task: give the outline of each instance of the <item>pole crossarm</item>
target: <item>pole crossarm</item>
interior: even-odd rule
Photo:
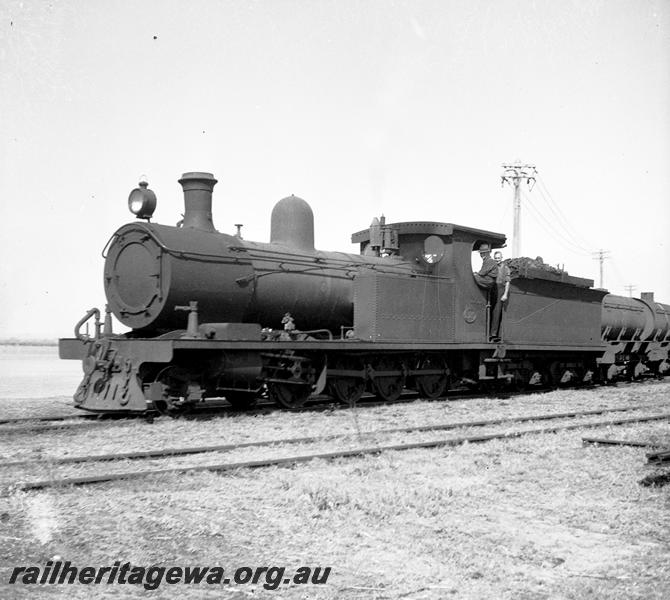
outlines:
[[[513,164],[502,164],[503,174],[501,175],[502,183],[516,182],[516,180],[525,180],[530,185],[534,185],[536,179],[537,171],[536,166],[528,164],[515,163]]]

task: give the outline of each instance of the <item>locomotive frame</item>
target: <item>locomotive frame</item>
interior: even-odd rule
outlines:
[[[507,385],[526,386],[610,380],[621,372],[630,378],[648,369],[658,377],[668,369],[670,345],[670,306],[654,302],[650,295],[640,299],[621,298],[592,287],[594,281],[527,267],[514,273],[500,343],[488,343],[490,305],[486,292],[477,286],[471,271],[471,255],[483,244],[502,249],[507,241],[503,234],[439,222],[409,222],[386,224],[383,218],[350,238],[360,246],[360,255],[319,251],[314,248],[313,214],[306,202],[293,196],[280,201],[273,211],[270,244],[252,242],[217,232],[211,218],[212,189],[217,181],[208,173],[187,173],[181,178],[186,206],[183,222],[174,228],[149,222],[157,198],[144,182],[130,194],[129,204],[143,220],[120,227],[107,244],[104,278],[108,304],[103,326],[98,309],[92,309],[75,327],[75,337],[59,340],[60,358],[83,360],[84,378],[74,397],[76,407],[99,412],[177,411],[212,398],[224,397],[236,407],[248,407],[264,392],[284,408],[300,407],[312,395],[326,392],[343,403],[354,404],[367,390],[387,401],[397,399],[405,388],[417,390],[424,397],[437,398],[454,385]],[[134,329],[124,336],[112,333],[111,314]],[[80,333],[85,321],[95,317],[94,336]]]

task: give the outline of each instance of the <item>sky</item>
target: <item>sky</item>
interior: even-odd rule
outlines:
[[[102,248],[116,229],[133,218],[127,210],[128,194],[144,176],[159,199],[154,221],[174,225],[183,211],[183,194],[177,180],[186,171],[209,171],[219,180],[214,192],[214,223],[221,232],[234,233],[234,223],[243,223],[244,238],[268,242],[271,207],[292,193],[308,200],[315,214],[315,239],[318,249],[357,252],[349,237],[383,213],[389,222],[423,220],[450,222],[512,235],[512,188],[501,184],[502,165],[517,160],[537,167],[537,185],[522,187],[521,254],[563,266],[572,275],[599,280],[596,250],[607,250],[603,286],[623,296],[654,290],[657,300],[670,304],[670,8],[668,0],[367,0],[20,1],[0,1],[0,338],[44,339],[71,336],[74,323],[92,306],[104,307]]]

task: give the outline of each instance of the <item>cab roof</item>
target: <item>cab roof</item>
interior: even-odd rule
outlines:
[[[446,236],[450,237],[456,235],[461,238],[471,239],[474,244],[476,241],[476,247],[485,242],[489,243],[494,248],[505,248],[507,237],[503,234],[464,226],[450,223],[432,222],[424,221],[388,223],[384,227],[396,230],[399,236],[408,235],[431,235]],[[370,241],[370,228],[352,234],[351,239],[352,243],[364,243]]]

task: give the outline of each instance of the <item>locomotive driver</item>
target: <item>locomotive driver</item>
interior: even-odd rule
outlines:
[[[498,304],[497,299],[497,292],[496,281],[499,269],[498,263],[491,257],[491,246],[487,243],[482,243],[479,248],[480,257],[482,258],[482,266],[479,272],[472,274],[477,284],[488,291],[488,306],[494,307]],[[492,326],[489,333],[489,341],[497,341],[497,333]]]
[[[481,287],[490,290],[495,287],[496,279],[498,272],[498,264],[491,256],[491,249],[489,244],[483,243],[479,249],[480,256],[483,262],[479,272],[473,273],[476,283]]]
[[[503,255],[501,251],[494,252],[494,259],[498,267],[495,284],[496,298],[495,305],[493,309],[490,336],[490,341],[496,342],[500,341],[500,329],[503,311],[506,306],[509,294],[510,282],[510,272],[509,268],[503,261]]]

